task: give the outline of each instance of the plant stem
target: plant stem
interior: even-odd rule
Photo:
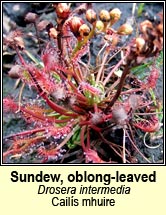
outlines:
[[[113,73],[117,70],[119,66],[123,63],[124,59],[126,56],[122,58],[114,67],[110,72],[106,78],[105,79],[103,83],[104,87],[106,84],[109,80]]]
[[[119,96],[123,87],[124,82],[126,77],[129,73],[130,71],[127,65],[124,70],[120,79],[119,86],[117,91],[113,98],[109,104],[109,107],[112,107],[117,99],[118,99]]]
[[[86,127],[88,126],[82,126],[80,134],[80,140],[83,151],[86,152],[87,150],[86,145],[85,147],[85,142],[84,142]]]
[[[106,51],[108,52],[106,52],[101,65],[99,70],[97,74],[96,81],[96,83],[97,85],[100,80],[104,67],[109,53],[109,50]]]
[[[21,132],[14,134],[9,135],[4,137],[3,139],[7,139],[12,138],[17,136],[21,136],[28,135],[39,132],[45,131],[46,127],[42,127],[44,128],[39,128],[26,131]]]
[[[125,130],[126,131],[124,127],[123,129],[123,163],[126,163],[126,159],[125,148],[125,132],[126,134]]]

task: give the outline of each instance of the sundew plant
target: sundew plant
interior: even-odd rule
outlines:
[[[3,99],[3,113],[12,113],[16,117],[22,118],[26,124],[26,129],[19,132],[10,134],[4,137],[3,148],[3,162],[21,162],[25,160],[31,163],[114,163],[138,163],[136,155],[141,156],[145,163],[153,163],[152,159],[147,157],[140,149],[140,141],[144,142],[144,147],[151,147],[146,142],[146,137],[150,134],[160,132],[162,119],[162,106],[156,95],[156,83],[160,75],[160,67],[162,63],[163,23],[163,17],[162,10],[157,16],[159,21],[153,22],[148,20],[138,23],[126,21],[118,28],[113,27],[121,18],[121,11],[117,8],[109,10],[103,9],[97,13],[90,3],[84,3],[73,10],[72,3],[52,3],[55,13],[55,20],[41,20],[37,14],[30,12],[26,14],[25,20],[35,31],[32,36],[38,41],[38,48],[35,56],[26,46],[24,41],[25,33],[23,29],[16,29],[10,32],[4,39],[4,46],[16,53],[17,59],[8,74],[11,77],[18,77],[20,89],[18,96],[9,95]],[[23,92],[26,85],[36,93],[35,97],[30,99]],[[95,46],[99,47],[95,56],[93,50]],[[142,139],[138,138],[141,134]]]

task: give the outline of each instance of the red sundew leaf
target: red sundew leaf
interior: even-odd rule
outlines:
[[[156,86],[157,81],[159,77],[159,70],[157,68],[153,67],[151,71],[147,81],[148,83],[147,82],[148,87],[155,88]]]
[[[7,97],[3,99],[3,110],[6,112],[11,112],[15,113],[18,109],[18,105],[16,104],[12,98]]]
[[[47,131],[47,137],[54,136],[56,138],[62,138],[66,136],[71,132],[71,127],[68,125],[67,125],[63,127],[50,126],[47,130],[46,133]]]
[[[92,162],[93,163],[104,163],[104,161],[100,158],[95,150],[89,149],[89,150],[85,152],[86,163]]]
[[[39,69],[37,68],[33,65],[27,65],[26,71],[24,71],[25,75],[24,73],[23,80],[28,84],[34,86],[38,89],[37,85],[38,87],[39,85],[41,89],[45,92],[49,94],[55,91],[55,88],[56,86],[51,76],[52,75],[47,74],[43,69]]]
[[[32,137],[20,139],[14,141],[13,146],[13,150],[18,153],[19,152],[25,152],[25,150],[31,146],[33,144],[39,143],[40,142],[44,140],[46,138],[43,136],[35,136],[37,137]]]
[[[23,115],[25,119],[28,123],[30,123],[34,122],[38,124],[39,123],[45,125],[43,124],[47,124],[51,122],[53,123],[54,122],[54,118],[52,117],[47,117],[46,115],[48,112],[48,110],[41,107],[37,105],[33,104],[28,104],[23,108],[22,109]]]
[[[7,151],[3,153],[3,157],[5,158],[10,155],[15,155],[20,154],[21,157],[22,155],[27,153],[31,150],[35,151],[36,150],[35,145],[41,142],[45,139],[45,136],[37,136],[35,137],[27,137],[20,139],[18,139],[14,140],[14,141],[10,147],[11,148],[7,150]]]
[[[43,147],[41,147],[37,150],[38,156],[42,157],[40,156],[44,157],[44,158],[43,162],[47,162],[46,161],[51,159],[54,160],[58,157],[59,153],[59,150],[55,149],[57,148],[50,149],[46,149]]]
[[[43,61],[46,73],[47,72],[48,72],[55,69],[54,68],[54,67],[57,63],[58,65],[59,60],[58,51],[54,48],[50,48],[49,45],[45,48],[47,49],[42,53],[41,60]]]
[[[150,120],[144,120],[143,122],[143,120],[139,122],[135,123],[132,124],[135,126],[135,127],[140,129],[145,132],[155,132],[159,130],[160,128],[160,123],[157,117],[156,116],[152,116]]]
[[[38,84],[39,84],[43,91],[49,94],[53,93],[56,89],[56,86],[54,82],[51,78],[46,75],[43,74],[39,77],[41,78],[36,79],[38,80]]]

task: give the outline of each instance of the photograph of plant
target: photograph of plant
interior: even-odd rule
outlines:
[[[163,3],[156,3],[20,3],[3,3],[3,116],[3,163],[13,163],[78,164],[87,164],[91,163],[104,164],[144,164],[163,163],[163,102],[162,98],[163,80]],[[16,11],[12,17],[12,10]],[[127,18],[122,17],[125,13]]]

